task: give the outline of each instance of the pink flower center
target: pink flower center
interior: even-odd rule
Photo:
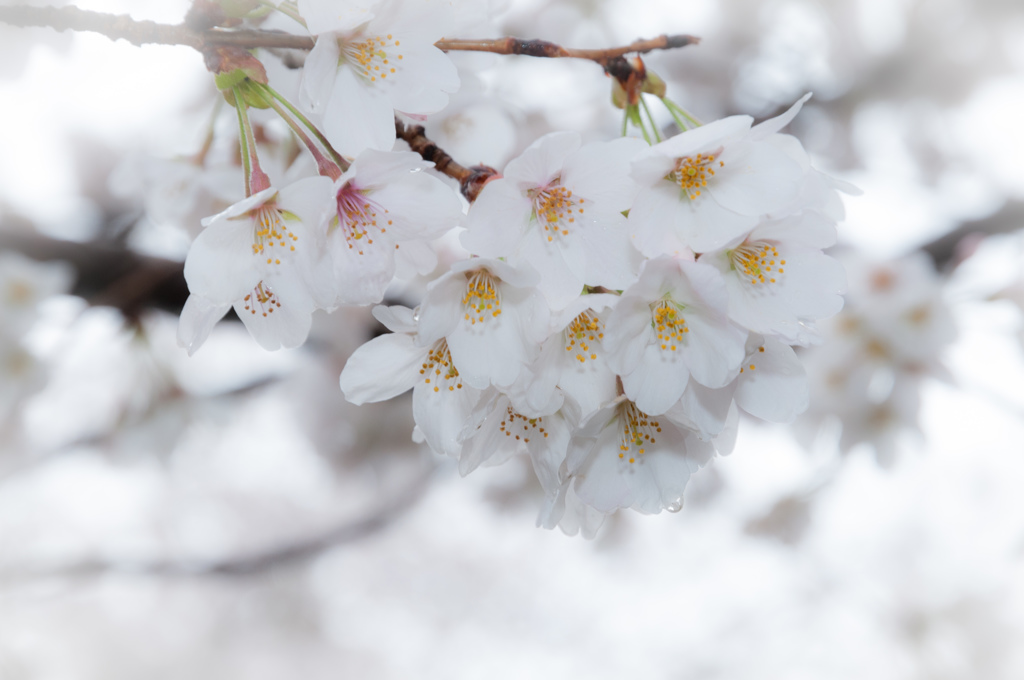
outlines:
[[[386,232],[387,227],[393,222],[386,218],[388,211],[366,197],[364,192],[349,181],[338,191],[336,199],[337,204],[336,225],[341,228],[349,248],[363,255],[365,248],[374,244],[374,238]],[[378,218],[382,213],[384,224],[378,224]]]
[[[286,222],[290,220],[298,221],[298,217],[287,211],[279,209],[272,204],[264,204],[250,213],[253,220],[253,240],[252,249],[253,255],[265,256],[267,264],[281,265],[281,257],[296,250],[295,243],[299,242],[299,237],[288,228]]]

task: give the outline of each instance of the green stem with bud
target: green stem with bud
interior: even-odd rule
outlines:
[[[266,189],[270,187],[269,177],[261,169],[258,157],[255,138],[247,112],[248,106],[241,85],[235,85],[231,89],[240,125],[240,143],[246,187],[247,197]]]
[[[317,164],[319,174],[328,177],[333,180],[337,180],[343,172],[337,164],[326,158],[321,150],[306,133],[302,126],[291,117],[283,106],[273,96],[266,96],[269,86],[257,83],[253,81],[247,81],[246,85],[250,91],[255,91],[278,115],[289,127],[305,146],[314,158]]]

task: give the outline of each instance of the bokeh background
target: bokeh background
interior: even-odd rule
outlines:
[[[836,252],[851,268],[849,303],[823,346],[805,354],[816,396],[807,417],[789,427],[743,422],[735,452],[693,476],[680,514],[613,516],[592,542],[533,527],[541,492],[520,460],[460,477],[455,465],[412,444],[409,398],[358,408],[344,402],[336,381],[348,354],[378,331],[365,308],[318,314],[310,341],[298,350],[266,354],[237,323],[225,321],[191,360],[175,343],[176,314],[185,298],[180,264],[201,218],[240,198],[231,129],[199,54],[187,47],[133,46],[96,35],[0,27],[0,679],[559,678],[1006,680],[1024,677],[1024,322],[1024,202],[1024,7],[1016,0],[512,0],[495,4],[496,22],[456,37],[509,34],[581,47],[612,46],[667,32],[699,35],[700,46],[650,55],[646,64],[667,80],[671,98],[705,121],[732,114],[776,115],[809,90],[815,94],[791,127],[821,169],[862,189],[850,197]],[[594,139],[617,135],[622,114],[609,104],[609,81],[593,63],[458,54],[464,85],[447,111],[429,120],[428,132],[459,160],[500,166],[545,131],[572,128]],[[184,16],[187,1],[81,0],[78,6],[175,24]],[[282,128],[262,120],[271,173],[283,173],[297,152]],[[272,83],[294,88],[296,72],[268,54]],[[424,282],[394,288],[390,299],[414,304]],[[655,111],[668,134],[672,119]]]

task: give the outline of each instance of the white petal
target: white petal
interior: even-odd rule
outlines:
[[[412,336],[404,333],[391,333],[376,337],[359,347],[348,359],[340,377],[340,387],[347,400],[358,405],[390,399],[409,390],[420,381],[420,368],[429,350],[414,345]]]
[[[232,304],[248,293],[262,278],[253,254],[253,220],[246,216],[235,219],[215,222],[201,232],[193,242],[184,265],[184,275],[191,293],[202,296],[217,304]]]
[[[784,113],[774,118],[765,121],[753,127],[747,137],[748,140],[756,140],[763,139],[779,131],[786,126],[794,119],[801,109],[804,103],[811,98],[812,93],[807,93]]]
[[[338,70],[334,88],[324,114],[324,132],[335,149],[345,156],[354,157],[367,148],[390,150],[393,146],[396,138],[394,119],[394,109],[389,99],[377,89],[365,86],[347,65],[342,65]]]
[[[177,332],[177,339],[178,345],[186,349],[189,356],[193,355],[207,339],[214,326],[227,312],[231,304],[216,304],[203,297],[193,294],[188,297],[182,309]]]
[[[295,348],[304,343],[311,327],[313,307],[310,301],[290,299],[275,292],[279,304],[270,303],[264,307],[258,306],[244,301],[237,301],[234,305],[235,311],[251,335],[261,347],[269,351],[285,348]],[[264,289],[269,290],[268,284],[264,283]]]
[[[408,51],[395,73],[389,75],[389,80],[394,77],[395,83],[387,92],[395,109],[410,114],[429,114],[442,110],[448,103],[448,93],[456,91],[460,85],[457,69],[446,54],[432,45],[428,45],[417,49]]]
[[[316,43],[307,56],[304,64],[299,93],[300,97],[300,105],[305,109],[314,113],[321,113],[325,108],[333,93],[338,69],[339,50],[336,35],[329,34],[321,37]]]
[[[519,185],[520,189],[544,186],[560,175],[566,158],[580,147],[581,141],[580,134],[573,132],[554,132],[543,136],[532,144],[517,158],[508,163],[503,174],[506,178]]]
[[[643,357],[636,369],[621,376],[623,387],[627,396],[634,401],[639,409],[650,415],[659,415],[666,412],[682,395],[689,379],[690,372],[686,362],[679,352],[663,351],[659,344],[649,344],[645,349]]]
[[[562,185],[571,189],[574,193],[596,202],[617,213],[628,209],[640,188],[629,175],[631,160],[641,151],[649,148],[641,139],[627,137],[607,142],[593,142],[585,145],[566,159],[562,175]]]
[[[739,143],[731,146],[720,157],[724,165],[709,183],[707,190],[723,208],[748,216],[760,216],[775,211],[791,202],[800,190],[804,173],[798,164],[776,146],[764,143]]]
[[[772,422],[783,423],[791,422],[807,408],[809,400],[809,388],[805,369],[792,348],[771,338],[765,338],[760,346],[764,351],[754,351],[745,361],[744,369],[738,378],[735,396],[738,405],[753,416]]]
[[[411,334],[415,332],[417,327],[416,321],[413,310],[403,306],[397,305],[392,306],[378,305],[373,308],[371,312],[375,319],[376,319],[389,330],[395,333],[406,333]]]
[[[533,209],[531,201],[509,179],[495,179],[486,184],[476,200],[470,208],[467,220],[467,231],[460,236],[461,244],[472,253],[486,257],[506,257],[515,253],[526,229],[530,222]]]

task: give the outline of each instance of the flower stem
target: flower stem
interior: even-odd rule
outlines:
[[[348,170],[350,164],[344,157],[335,150],[322,132],[303,114],[283,96],[267,84],[263,84],[262,88],[281,104],[310,131],[330,155],[332,160],[340,167],[343,172]]]
[[[657,142],[661,142],[662,140],[658,127],[648,106],[642,95],[639,98],[644,111],[646,114]]]
[[[244,116],[242,110],[243,105],[242,100],[238,93],[236,88],[232,88],[232,95],[237,114],[239,123],[239,133],[240,155],[242,160],[246,195],[247,197],[252,195],[250,178],[251,170],[248,148],[248,143],[245,128]]]
[[[665,105],[670,111],[674,111],[686,119],[695,127],[699,127],[703,124],[684,109],[667,98],[662,98],[662,100]]]
[[[274,97],[262,97],[287,125],[306,147],[316,161],[319,174],[336,180],[341,176],[342,172],[338,165],[325,157],[321,150],[306,133],[302,126],[294,120]],[[246,85],[258,95],[268,94],[264,90],[270,90],[268,86],[259,84],[249,80]]]
[[[258,158],[255,138],[247,112],[248,106],[242,94],[240,86],[232,86],[232,92],[239,120],[240,130],[240,141],[243,165],[246,181],[247,197],[270,187],[269,177],[261,169]]]
[[[672,117],[681,132],[687,131],[690,127],[678,113],[670,106],[663,97],[661,100]]]

